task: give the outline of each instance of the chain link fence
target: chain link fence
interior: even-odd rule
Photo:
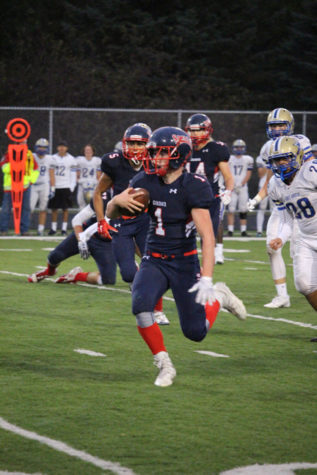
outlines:
[[[207,114],[213,122],[214,132],[213,137],[226,143],[230,148],[233,141],[238,138],[244,139],[247,144],[247,153],[255,159],[258,155],[262,145],[267,139],[265,131],[265,125],[267,114],[271,111],[241,111],[201,110],[135,109],[90,109],[86,108],[26,107],[0,107],[0,122],[2,129],[0,136],[0,151],[2,155],[7,150],[8,140],[4,132],[6,125],[11,119],[19,117],[26,119],[31,124],[31,133],[28,143],[32,151],[37,138],[45,137],[50,141],[50,153],[56,153],[56,145],[61,140],[66,140],[69,145],[69,153],[75,156],[81,155],[86,144],[91,143],[96,148],[96,155],[101,156],[105,153],[110,152],[121,138],[126,128],[136,122],[143,122],[149,125],[153,130],[159,127],[169,125],[184,127],[189,116],[196,112],[202,112]],[[292,113],[295,119],[295,132],[307,135],[312,143],[317,143],[317,112],[296,111]],[[258,180],[255,168],[249,183],[250,197],[256,193]],[[0,202],[2,202],[2,173],[0,179]]]

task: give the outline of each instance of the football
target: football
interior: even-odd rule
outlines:
[[[142,214],[147,208],[150,200],[150,196],[148,190],[147,190],[143,188],[132,188],[129,192],[129,194],[134,194],[138,192],[142,191],[142,194],[135,198],[138,202],[142,203],[144,206],[143,210],[142,210],[138,212],[131,212],[127,209],[123,208],[121,208],[122,215],[125,216],[134,216]]]

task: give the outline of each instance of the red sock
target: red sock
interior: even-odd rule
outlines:
[[[46,271],[47,275],[54,275],[56,272],[56,267],[53,266],[49,264],[48,263]]]
[[[78,272],[80,273],[76,274],[75,278],[75,282],[78,281],[86,282],[87,280],[88,272]]]
[[[209,331],[213,325],[215,321],[220,308],[220,304],[218,300],[215,300],[211,305],[207,303],[205,306],[206,319],[208,320],[209,324]]]
[[[155,306],[154,311],[162,311],[163,309],[163,298],[161,297],[157,302]]]
[[[154,324],[148,327],[142,328],[138,326],[138,330],[143,339],[146,343],[150,349],[153,355],[154,355],[162,351],[166,351],[166,350],[163,339],[163,335],[157,323],[155,322]]]

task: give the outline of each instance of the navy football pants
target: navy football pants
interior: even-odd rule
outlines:
[[[103,284],[115,284],[116,280],[116,263],[112,247],[112,242],[104,241],[93,236],[89,239],[88,244],[89,250],[97,265],[100,273]],[[73,232],[68,236],[48,255],[48,261],[51,265],[56,266],[66,259],[79,253],[78,248],[78,242],[74,232]]]
[[[115,257],[120,269],[120,271],[123,281],[130,283],[132,282],[137,271],[137,266],[135,262],[135,245],[136,243],[143,256],[149,224],[149,217],[147,214],[143,214],[134,219],[128,220],[121,219],[116,222],[121,224],[120,225],[118,234],[113,233],[113,249]]]
[[[142,260],[139,271],[137,273],[133,282],[132,293],[132,310],[135,315],[144,312],[153,312],[157,300],[170,288],[173,294],[177,308],[181,326],[184,336],[194,341],[200,341],[207,335],[206,320],[206,316],[204,306],[196,303],[195,298],[196,293],[189,293],[187,290],[195,284],[200,273],[200,264],[197,255],[191,255],[193,256],[179,257],[169,260],[145,256]]]

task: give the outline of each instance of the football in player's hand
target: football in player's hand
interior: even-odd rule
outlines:
[[[123,208],[121,208],[122,215],[125,216],[135,216],[143,213],[147,208],[149,204],[150,198],[149,191],[143,188],[132,188],[129,192],[130,196],[132,194],[143,192],[139,196],[135,197],[135,200],[144,205],[144,208],[141,210],[132,212],[127,209]]]

